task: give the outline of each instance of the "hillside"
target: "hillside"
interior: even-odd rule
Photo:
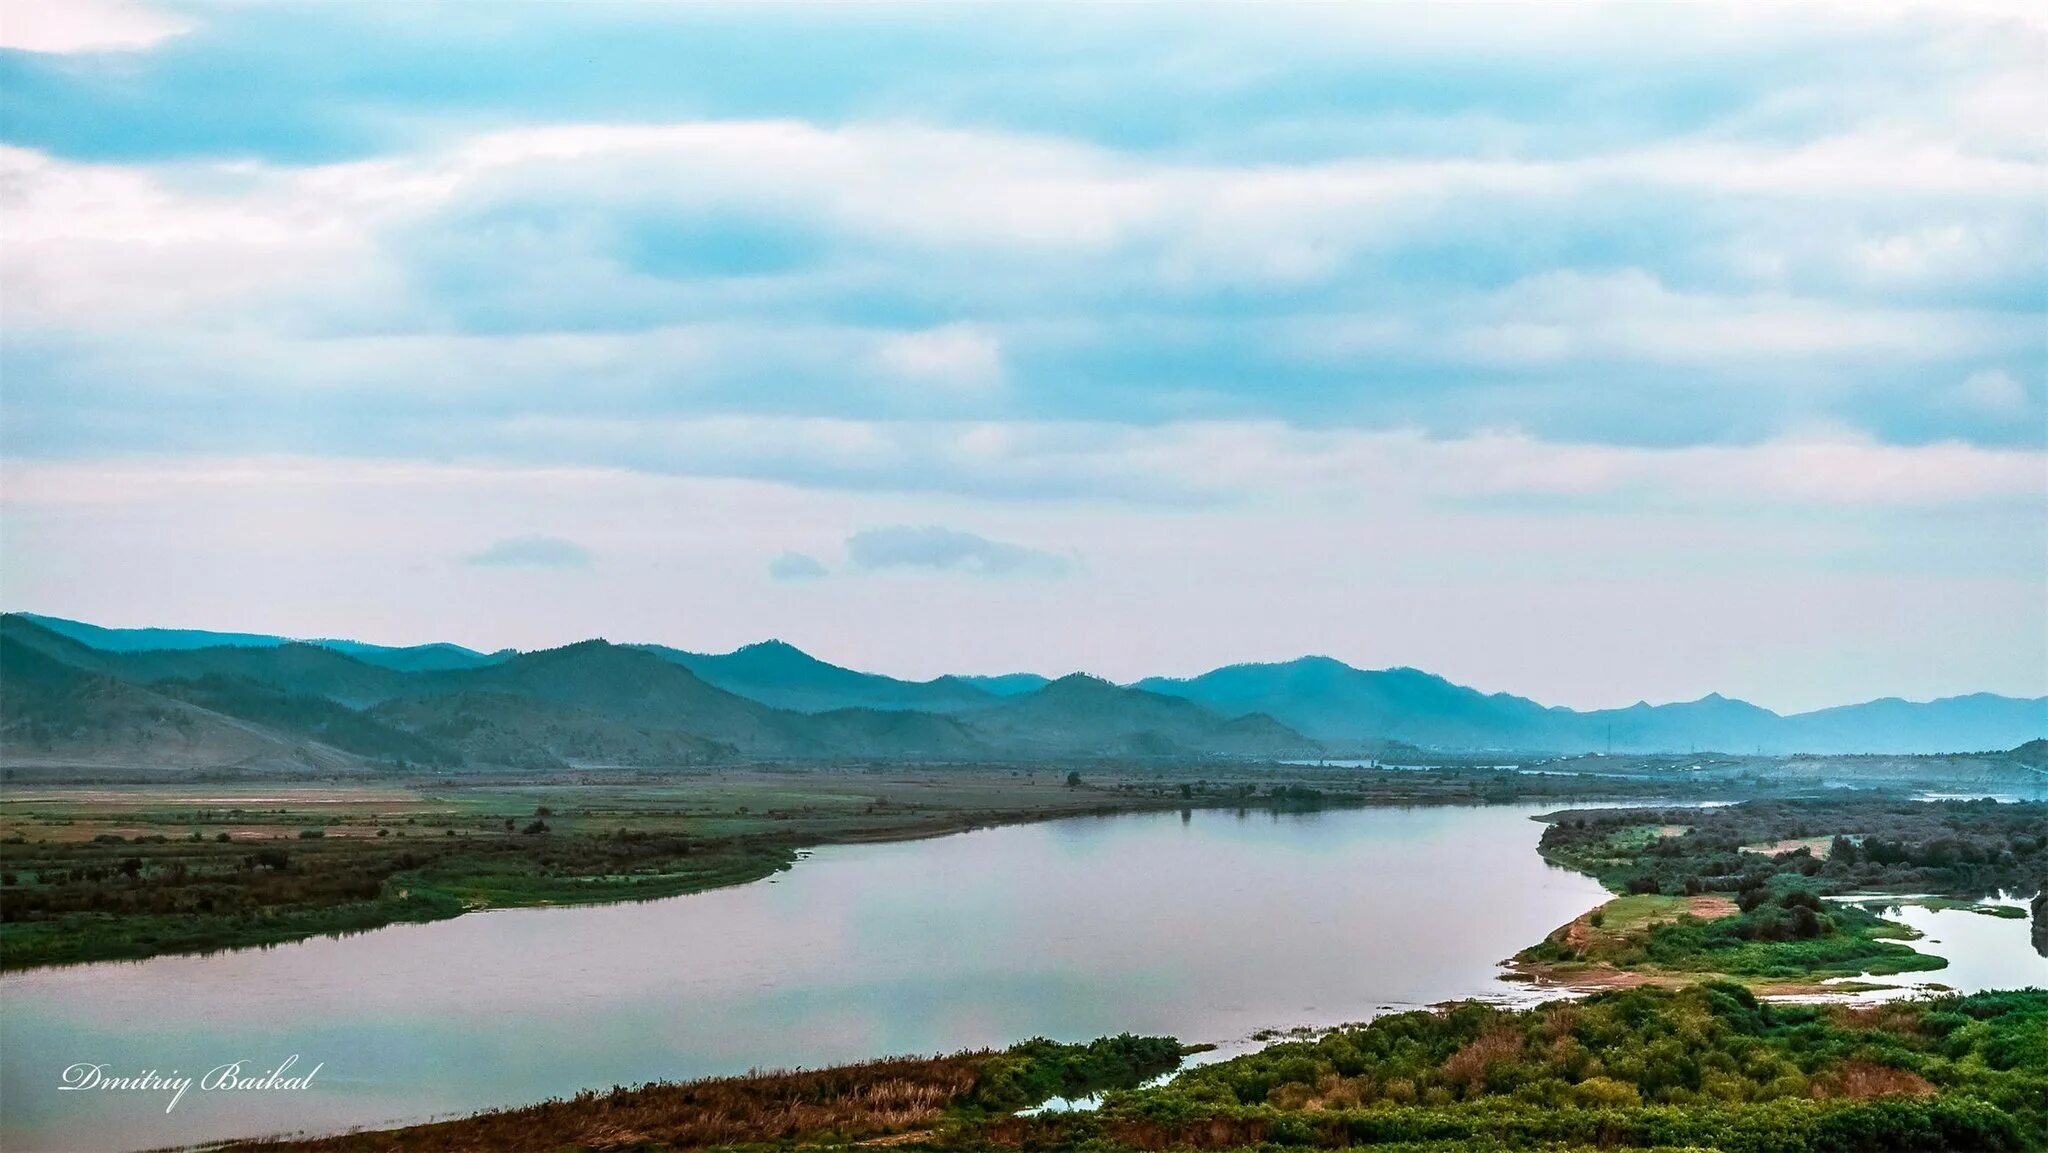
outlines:
[[[964,720],[993,743],[1024,751],[1084,746],[1134,756],[1170,755],[1204,751],[1241,755],[1283,755],[1312,753],[1317,743],[1259,713],[1230,720],[1188,701],[1135,688],[1124,688],[1084,674],[1074,674],[964,716]]]
[[[1276,755],[1312,748],[1312,743],[1263,717],[1228,720],[1187,702],[1083,679],[1005,698],[956,684],[898,682],[837,669],[785,647],[755,646],[737,666],[758,678],[777,668],[808,670],[824,704],[834,687],[888,700],[898,685],[925,691],[939,701],[976,705],[944,713],[896,707],[834,707],[815,712],[779,708],[710,683],[667,655],[597,640],[512,656],[474,667],[410,672],[367,663],[335,648],[304,643],[102,651],[15,614],[0,619],[9,691],[0,753],[9,763],[117,767],[414,767],[556,771],[569,768],[669,768],[748,760],[996,760],[1011,756],[1090,757],[1109,755]]]
[[[978,675],[958,674],[939,679],[947,681],[954,681],[997,696],[1013,696],[1035,691],[1050,683],[1051,678],[1033,673],[1014,673],[995,675]]]
[[[512,654],[508,651],[486,654],[444,642],[402,647],[382,646],[353,640],[322,638],[293,639],[275,635],[184,629],[146,628],[113,628],[38,614],[24,613],[17,615],[59,635],[104,652],[120,653],[228,648],[275,648],[292,644],[305,644],[341,652],[365,663],[401,671],[420,671],[474,667],[494,663]]]
[[[485,654],[445,643],[392,648],[342,640],[303,642],[256,634],[103,627],[13,613],[0,618],[0,633],[61,663],[279,729],[280,740],[334,741],[373,760],[427,763],[509,757],[522,763],[695,763],[716,758],[990,759],[1006,756],[1191,755],[1276,756],[1401,745],[1445,751],[1921,755],[2005,749],[2048,736],[2048,700],[1977,694],[1919,703],[1891,698],[1788,716],[1716,693],[1691,701],[1581,712],[1506,693],[1488,694],[1412,667],[1365,671],[1329,657],[1226,666],[1191,678],[1148,678],[1125,687],[1078,674],[1055,682],[1030,674],[911,681],[843,668],[775,640],[708,655],[659,645],[588,641],[539,652]],[[510,714],[500,697],[548,705],[530,721]],[[312,699],[373,716],[316,718]],[[287,709],[250,686],[296,702]],[[201,701],[189,685],[213,685]],[[429,700],[473,696],[467,704]]]
[[[1138,682],[1137,687],[1198,702],[1223,715],[1261,712],[1324,742],[1392,740],[1438,749],[1652,752],[1720,751],[1765,753],[1920,754],[2007,748],[2048,733],[2048,698],[2019,699],[1983,694],[1918,703],[1889,699],[1787,716],[1715,693],[1694,701],[1580,712],[1507,694],[1484,694],[1416,669],[1361,670],[1326,657],[1310,657],[1284,663],[1233,665],[1187,679],[1153,678]]]
[[[1552,713],[1534,702],[1504,694],[1490,696],[1419,670],[1404,668],[1367,672],[1326,657],[1308,657],[1284,663],[1227,666],[1191,679],[1150,678],[1136,683],[1139,689],[1195,701],[1225,715],[1266,714],[1320,740],[1387,740],[1430,746],[1480,747],[1547,740]]]
[[[851,708],[948,712],[979,707],[994,702],[995,695],[953,677],[917,682],[851,670],[824,662],[785,642],[769,641],[746,646],[726,654],[699,654],[657,645],[632,646],[684,667],[709,684],[777,708],[812,713]]]
[[[738,753],[732,746],[676,729],[635,727],[585,710],[537,701],[530,697],[482,690],[388,701],[370,711],[375,720],[456,754],[461,764],[554,772],[570,768],[646,768],[683,767],[732,761]]]
[[[312,733],[286,734],[57,660],[11,636],[0,636],[0,761],[9,767],[120,769],[149,771],[230,768],[263,771],[355,772],[371,767],[364,760],[317,740]]]

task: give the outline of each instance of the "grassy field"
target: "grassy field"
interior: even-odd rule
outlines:
[[[804,845],[936,835],[981,825],[1167,804],[1165,790],[1065,785],[1064,776],[1022,771],[978,774],[729,772],[641,781],[327,783],[11,790],[0,805],[0,962],[8,968],[259,944],[457,915],[470,909],[659,898],[753,880],[790,866]]]

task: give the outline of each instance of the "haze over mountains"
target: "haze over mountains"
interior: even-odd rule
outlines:
[[[0,757],[11,767],[321,770],[385,765],[549,771],[575,767],[670,767],[752,760],[994,760],[1012,757],[1177,756],[1302,757],[1320,752],[1319,744],[1270,720],[1226,719],[1192,702],[1076,675],[1007,697],[962,685],[926,689],[822,665],[787,647],[734,654],[703,665],[739,683],[772,684],[777,667],[792,670],[781,697],[808,707],[784,708],[720,687],[690,669],[694,655],[588,641],[540,652],[484,654],[431,646],[434,667],[419,667],[422,651],[255,639],[257,643],[193,647],[190,633],[164,637],[177,648],[143,648],[153,638],[73,628],[71,622],[12,614],[0,618]],[[953,711],[903,707],[922,692]]]
[[[1150,678],[1126,687],[1078,674],[1054,680],[1029,674],[910,681],[840,668],[776,640],[717,655],[594,640],[538,652],[482,652],[447,644],[389,647],[332,639],[301,642],[275,636],[160,629],[113,629],[27,613],[0,616],[0,756],[9,765],[327,770],[395,764],[448,768],[666,767],[757,760],[993,760],[1017,757],[1303,757],[1379,751],[1402,744],[1444,750],[1678,752],[1936,753],[2010,748],[2048,734],[2048,701],[1979,694],[1917,704],[1893,699],[1787,716],[1717,695],[1683,703],[1583,712],[1468,688],[1415,669],[1361,670],[1326,657],[1229,666],[1190,679]]]
[[[1379,739],[1431,747],[1518,749],[1556,751],[1831,753],[1930,753],[2009,748],[2048,732],[2048,697],[2021,699],[1983,693],[1919,703],[1890,698],[1787,716],[1715,693],[1694,701],[1581,712],[1503,693],[1485,694],[1410,667],[1366,672],[1325,657],[1308,657],[1285,663],[1233,665],[1188,679],[1147,678],[1134,687],[1195,700],[1222,713],[1264,712],[1308,735],[1324,741]]]

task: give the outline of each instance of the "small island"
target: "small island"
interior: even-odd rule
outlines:
[[[1944,960],[1901,944],[1914,932],[1872,910],[1906,901],[1967,908],[1993,916],[2026,917],[2021,906],[1979,903],[2004,892],[2035,893],[2048,873],[2048,804],[1906,800],[1859,797],[1748,802],[1723,808],[1572,810],[1549,815],[1540,848],[1547,860],[1594,876],[1618,896],[1517,955],[1511,968],[1523,980],[1585,989],[1718,977],[1745,982],[1761,994],[1821,993],[1882,986],[1867,980],[1846,986],[1840,981],[1943,968]],[[2036,898],[2035,941],[2043,939]]]

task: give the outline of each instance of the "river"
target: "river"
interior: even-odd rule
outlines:
[[[256,950],[33,971],[0,977],[0,1146],[14,1153],[132,1149],[292,1130],[331,1131],[521,1104],[586,1088],[1011,1043],[1037,1034],[1073,1041],[1126,1030],[1229,1044],[1265,1028],[1331,1024],[1459,997],[1529,998],[1529,991],[1497,980],[1498,962],[1606,897],[1592,879],[1547,865],[1536,853],[1541,805],[1330,810],[1297,815],[1209,810],[1076,819],[991,829],[925,841],[823,847],[777,878],[709,893],[636,904],[498,911]],[[169,1113],[170,1091],[59,1091],[63,1069],[75,1063],[106,1064],[108,1076],[196,1076],[238,1059],[257,1076],[295,1055],[294,1075],[319,1067],[304,1091],[187,1092]]]

